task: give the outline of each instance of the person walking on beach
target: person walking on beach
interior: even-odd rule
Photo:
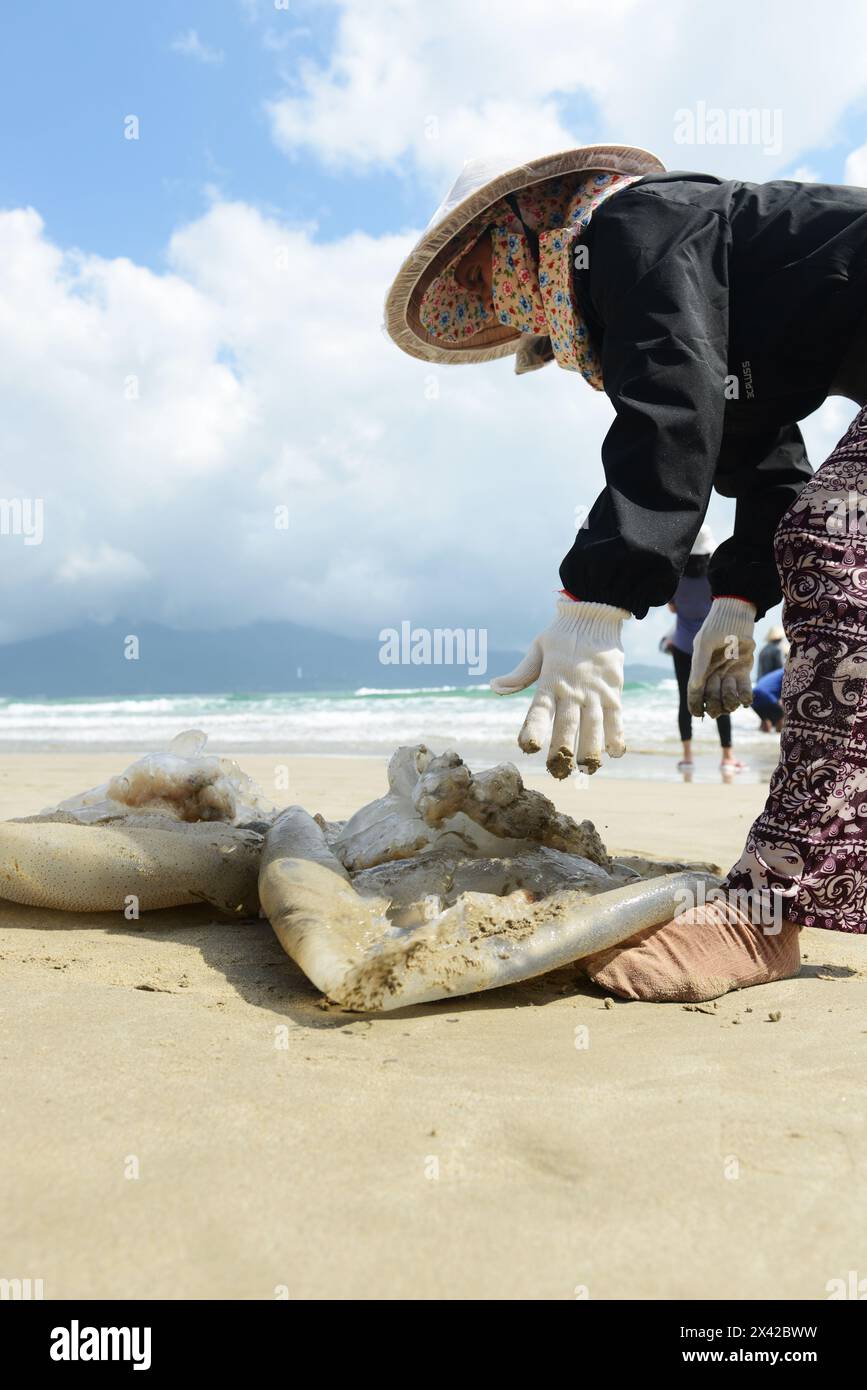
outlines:
[[[867,743],[867,412],[863,409],[815,477],[797,424],[832,394],[867,404],[867,189],[779,180],[756,185],[697,172],[668,172],[655,156],[629,146],[594,145],[549,156],[503,171],[477,161],[466,167],[399,272],[386,301],[386,329],[401,349],[429,363],[474,363],[514,354],[519,374],[555,362],[608,396],[616,414],[601,449],[605,486],[560,567],[561,591],[555,615],[516,670],[491,682],[501,695],[537,686],[517,741],[526,753],[548,746],[547,767],[556,778],[622,755],[623,623],[671,600],[706,512],[712,488],[736,501],[733,535],[716,550],[707,569],[714,601],[695,639],[688,696],[692,714],[718,716],[750,703],[756,622],[785,595],[784,625],[792,650],[781,693],[786,722],[767,804],[725,882],[725,901],[695,907],[588,967],[604,987],[630,998],[695,999],[798,973],[801,925],[867,931]],[[742,892],[773,906],[773,927],[755,925],[739,905]],[[534,501],[542,460],[535,460],[518,507]]]
[[[760,650],[757,660],[757,674],[760,678],[773,671],[783,668],[788,651],[783,628],[779,626],[773,626],[767,630],[764,646]]]
[[[708,563],[715,547],[710,529],[705,523],[698,534],[669,608],[677,617],[676,625],[667,645],[673,660],[679,695],[678,722],[683,751],[677,770],[690,772],[694,765],[692,753],[692,718],[688,705],[687,692],[695,637],[711,608],[712,594],[707,575]],[[733,752],[730,714],[722,713],[716,721],[721,747],[721,768],[724,775],[745,770],[746,765],[736,759]]]

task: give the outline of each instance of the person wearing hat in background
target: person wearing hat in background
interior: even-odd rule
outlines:
[[[779,626],[773,626],[766,631],[765,643],[759,653],[757,661],[757,674],[759,678],[784,667],[788,650],[783,629]]]
[[[694,640],[712,606],[712,593],[707,573],[710,558],[716,546],[710,528],[705,522],[699,530],[669,608],[678,617],[674,629],[665,644],[673,659],[679,694],[678,724],[684,753],[677,769],[687,774],[693,770],[692,743],[692,721],[687,695]],[[716,721],[722,751],[721,764],[724,780],[728,780],[734,773],[746,770],[746,765],[734,758],[730,714],[722,713]]]
[[[765,810],[725,885],[769,893],[787,912],[771,933],[752,924],[734,902],[692,909],[619,950],[593,974],[610,991],[637,998],[692,998],[798,973],[800,924],[839,926],[837,869],[826,870],[828,829],[853,757],[867,793],[867,728],[854,729],[859,703],[849,692],[867,673],[854,648],[867,641],[856,590],[867,581],[867,544],[856,528],[845,566],[829,551],[828,508],[840,486],[867,488],[867,412],[862,412],[814,481],[798,423],[832,393],[867,403],[867,189],[778,181],[756,185],[694,172],[668,172],[654,155],[629,146],[595,145],[548,156],[505,171],[475,160],[462,173],[396,277],[386,300],[386,330],[404,351],[430,363],[474,363],[514,354],[519,374],[555,362],[609,397],[616,415],[601,448],[605,486],[560,568],[561,591],[554,617],[515,671],[490,683],[502,695],[537,686],[517,742],[528,753],[548,745],[547,766],[556,778],[622,754],[623,623],[671,600],[715,489],[736,502],[733,534],[709,560],[712,606],[695,639],[688,694],[691,712],[716,716],[750,704],[755,622],[786,593],[793,657],[782,698],[800,703],[800,718],[787,706],[783,745],[797,727],[801,741],[784,748]],[[841,873],[857,878],[846,929],[867,930],[866,847],[852,839]],[[811,785],[810,757],[819,745],[826,764]],[[816,831],[813,797],[827,816]],[[536,495],[534,475],[520,506]]]

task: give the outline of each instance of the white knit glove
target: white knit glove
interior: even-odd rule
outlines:
[[[723,713],[730,713],[740,705],[749,707],[752,702],[751,670],[755,648],[754,631],[757,608],[748,601],[732,597],[714,598],[710,611],[695,638],[687,696],[690,713],[700,717],[705,713],[716,719]]]
[[[619,758],[625,752],[620,705],[623,677],[622,621],[631,616],[628,611],[605,604],[564,599],[557,602],[557,616],[551,626],[535,638],[525,659],[508,675],[491,680],[491,688],[499,694],[515,693],[538,681],[538,687],[517,741],[525,753],[537,752],[552,732],[546,767],[558,779],[568,778],[574,764],[593,774],[601,764],[603,742],[608,755]]]

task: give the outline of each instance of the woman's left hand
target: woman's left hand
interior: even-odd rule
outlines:
[[[688,690],[688,708],[693,715],[701,717],[705,712],[714,719],[741,706],[750,707],[752,702],[751,672],[755,648],[754,634],[756,609],[751,602],[736,597],[724,596],[714,599],[710,611],[695,638]]]

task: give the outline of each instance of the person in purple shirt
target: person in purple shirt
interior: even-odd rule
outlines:
[[[692,720],[687,701],[687,691],[695,636],[708,614],[712,604],[712,590],[707,574],[710,558],[716,547],[710,528],[705,523],[701,528],[691,551],[684,573],[668,606],[677,619],[674,629],[666,640],[666,648],[673,658],[679,694],[678,725],[684,753],[677,769],[688,773],[694,766],[692,751]],[[746,766],[735,758],[732,745],[731,718],[723,713],[716,721],[722,750],[721,765],[724,774],[742,771]]]

